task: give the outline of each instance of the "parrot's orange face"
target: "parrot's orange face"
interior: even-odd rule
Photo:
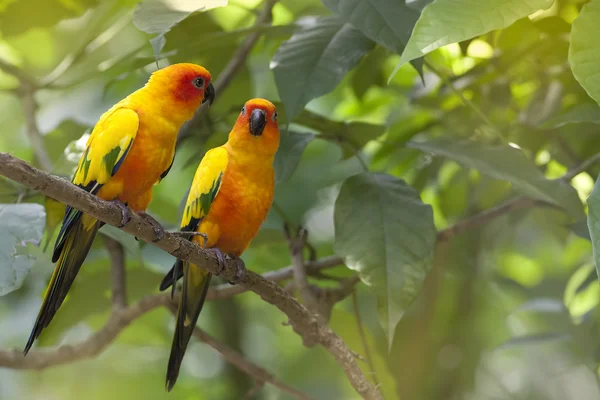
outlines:
[[[163,100],[176,103],[179,106],[195,110],[200,104],[208,101],[209,105],[213,102],[215,95],[215,91],[211,81],[211,75],[206,69],[199,65],[188,63],[180,63],[171,65],[154,72],[151,77],[150,82],[160,90],[161,94],[157,101]]]
[[[228,143],[233,147],[247,153],[259,154],[268,157],[273,157],[279,146],[279,141],[280,137],[277,119],[277,112],[275,107],[270,101],[258,98],[249,100],[246,102],[229,136]]]

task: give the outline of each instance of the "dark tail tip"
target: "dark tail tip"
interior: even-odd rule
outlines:
[[[161,283],[160,284],[159,289],[160,291],[164,291],[169,288],[172,284],[172,278],[173,280],[172,274],[167,274],[163,279]]]
[[[37,334],[37,327],[34,327],[34,328],[30,335],[25,347],[23,351],[23,356],[26,356],[30,350],[34,342],[37,337],[36,332]]]
[[[173,389],[177,380],[179,372],[179,368],[181,361],[180,359],[179,361],[179,365],[174,365],[170,363],[169,364],[167,371],[166,382],[166,391],[169,392]]]

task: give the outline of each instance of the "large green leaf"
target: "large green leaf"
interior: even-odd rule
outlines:
[[[588,210],[587,222],[592,244],[594,261],[596,266],[596,270],[600,281],[600,178],[597,178],[593,191],[587,200]]]
[[[34,262],[34,258],[19,252],[29,243],[39,245],[44,230],[45,220],[45,214],[44,207],[38,204],[0,204],[0,296],[11,292],[19,288]]]
[[[334,217],[335,231],[335,252],[344,258],[349,268],[358,271],[360,277],[379,297],[381,321],[391,346],[395,328],[404,313],[416,298],[432,265],[436,238],[436,231],[431,207],[421,202],[418,193],[403,181],[393,176],[384,174],[364,173],[347,178],[343,184],[335,205]]]
[[[357,65],[363,56],[373,48],[374,43],[349,24],[345,24],[337,18],[331,17],[306,18],[298,31],[279,47],[271,62],[279,94],[284,104],[288,121],[293,120],[308,102],[333,90],[347,73]]]
[[[396,68],[390,78],[394,75],[402,64],[423,56],[442,46],[476,37],[490,31],[507,27],[517,20],[528,16],[536,11],[550,7],[554,0],[436,0],[424,8]]]
[[[277,183],[285,181],[290,177],[296,168],[303,152],[306,147],[315,136],[311,134],[305,134],[290,131],[286,132],[282,132],[279,148],[276,154],[273,165]]]
[[[357,0],[322,0],[323,4],[333,12],[357,28],[366,36],[391,50],[401,54],[409,41],[414,27],[420,15],[419,11],[406,5],[404,1],[388,0],[371,0],[367,1]],[[413,64],[420,74],[422,69],[422,62],[418,61]]]
[[[600,42],[594,38],[598,38],[600,34],[600,5],[600,0],[594,0],[584,5],[578,18],[573,22],[572,26],[569,53],[569,61],[573,74],[577,80],[586,91],[596,102],[600,103],[600,76],[598,73],[598,66],[600,63]]]
[[[482,173],[496,179],[504,180],[512,183],[515,187],[528,196],[548,202],[564,208],[575,218],[583,217],[582,205],[574,188],[560,180],[548,180],[533,162],[529,160],[521,150],[510,146],[488,145],[468,140],[454,140],[445,138],[423,142],[407,141],[407,146],[453,159],[466,167],[476,169]]]
[[[147,33],[154,33],[158,35],[150,41],[157,57],[160,53],[166,42],[164,35],[174,26],[189,16],[192,12],[205,11],[212,8],[221,7],[227,5],[227,0],[179,0],[175,1],[169,0],[145,0],[138,4],[133,15],[133,23],[139,29]]]

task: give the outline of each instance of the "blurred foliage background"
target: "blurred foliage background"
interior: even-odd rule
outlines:
[[[180,142],[172,172],[155,188],[150,213],[171,230],[178,225],[182,202],[199,160],[208,149],[223,143],[244,101],[261,96],[279,104],[282,145],[277,160],[276,205],[244,258],[247,267],[259,273],[290,265],[289,249],[282,233],[283,220],[306,227],[318,257],[340,253],[365,282],[355,287],[376,373],[363,361],[360,366],[380,387],[386,399],[600,399],[598,380],[600,300],[591,239],[600,228],[590,209],[590,232],[586,225],[587,200],[599,170],[595,163],[600,147],[599,125],[600,70],[600,0],[486,0],[265,1],[230,0],[228,5],[203,12],[187,1],[4,0],[0,4],[0,149],[68,178],[83,149],[85,135],[107,108],[144,84],[155,67],[178,62],[202,63],[217,79],[244,40],[258,34],[259,38],[226,89]],[[190,344],[178,384],[170,395],[162,389],[175,318],[160,308],[133,322],[99,357],[37,372],[0,368],[0,399],[242,399],[255,383],[226,362],[208,344]],[[321,347],[305,348],[279,311],[249,292],[230,299],[207,302],[198,325],[288,384],[317,399],[357,399],[341,369]],[[6,179],[0,179],[0,337],[0,348],[23,348],[53,266],[43,245],[53,242],[53,229],[61,218],[61,206]],[[92,249],[62,309],[39,341],[39,346],[55,346],[82,341],[103,325],[110,313],[110,259],[101,237]],[[129,303],[155,291],[174,258],[115,229],[104,227],[100,232],[120,242],[126,248]],[[351,297],[334,306],[329,324],[357,353],[364,354]],[[254,396],[261,399],[290,398],[268,384]],[[435,243],[435,232],[459,224],[461,231]],[[337,278],[356,274],[344,265],[326,271]],[[312,283],[331,287],[331,282],[311,278]],[[272,6],[272,20],[261,19]]]

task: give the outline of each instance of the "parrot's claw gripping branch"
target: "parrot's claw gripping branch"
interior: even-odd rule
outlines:
[[[207,248],[209,249],[205,249],[205,251],[215,255],[218,263],[217,270],[215,274],[215,275],[219,276],[224,270],[227,264],[226,258],[224,253],[218,248]]]
[[[152,225],[155,235],[155,239],[152,241],[155,243],[161,240],[165,235],[165,231],[161,224],[149,214],[144,212],[142,212],[136,213],[146,221]]]
[[[239,257],[233,257],[233,259],[236,265],[237,270],[236,268],[235,279],[233,280],[228,281],[231,285],[235,285],[239,283],[243,278],[247,271],[244,261]]]
[[[109,202],[119,207],[119,208],[121,212],[121,224],[115,227],[121,229],[127,225],[132,219],[133,218],[132,213],[128,206],[118,199],[116,199]]]

